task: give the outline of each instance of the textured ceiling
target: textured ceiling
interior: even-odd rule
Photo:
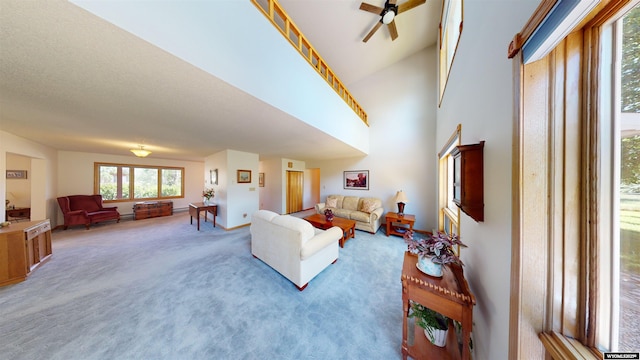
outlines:
[[[250,95],[66,1],[35,1],[3,0],[0,9],[0,129],[61,150],[129,155],[127,148],[143,142],[156,158],[199,160],[218,151],[229,149],[258,153],[262,157],[285,157],[303,160],[335,158],[362,155],[358,151]],[[399,38],[392,42],[384,26],[365,44],[361,40],[377,20],[375,15],[358,9],[360,1],[282,1],[281,4],[324,59],[347,86],[435,43],[440,5],[430,2],[396,17]]]

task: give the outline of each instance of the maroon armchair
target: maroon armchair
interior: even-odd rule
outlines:
[[[111,220],[120,221],[120,215],[116,207],[103,207],[102,195],[72,195],[68,196],[58,197],[57,199],[64,216],[64,229],[66,230],[69,226],[78,225],[85,225],[88,230],[91,224]]]

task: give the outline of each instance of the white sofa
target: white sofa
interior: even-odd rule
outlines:
[[[348,196],[338,195],[329,195],[324,203],[320,203],[315,206],[317,214],[324,214],[325,209],[331,209],[335,216],[356,221],[356,229],[369,232],[375,234],[381,225],[381,219],[384,212],[381,200],[377,198],[367,197]]]
[[[331,264],[337,262],[339,251],[339,239],[344,235],[339,227],[333,227],[327,230],[316,229],[308,222],[300,218],[288,215],[280,215],[274,212],[266,210],[259,210],[252,215],[250,230],[251,236],[251,254],[265,263],[294,283],[300,291],[304,290],[309,281]]]

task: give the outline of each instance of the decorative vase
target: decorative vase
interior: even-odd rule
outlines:
[[[437,264],[432,261],[429,257],[418,256],[418,261],[416,265],[419,270],[424,273],[431,276],[436,277],[442,277],[443,275],[442,264]]]
[[[444,347],[446,344],[448,329],[444,330],[442,330],[434,328],[430,328],[430,334],[428,329],[424,329],[424,333],[426,337],[430,340],[430,342],[436,346],[440,347]]]
[[[204,205],[210,205],[211,200],[209,199],[211,198],[207,198],[205,197],[203,201]]]

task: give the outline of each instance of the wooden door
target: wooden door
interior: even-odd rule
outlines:
[[[286,213],[288,214],[304,210],[303,209],[303,201],[304,179],[304,173],[300,171],[287,171],[287,202]]]

